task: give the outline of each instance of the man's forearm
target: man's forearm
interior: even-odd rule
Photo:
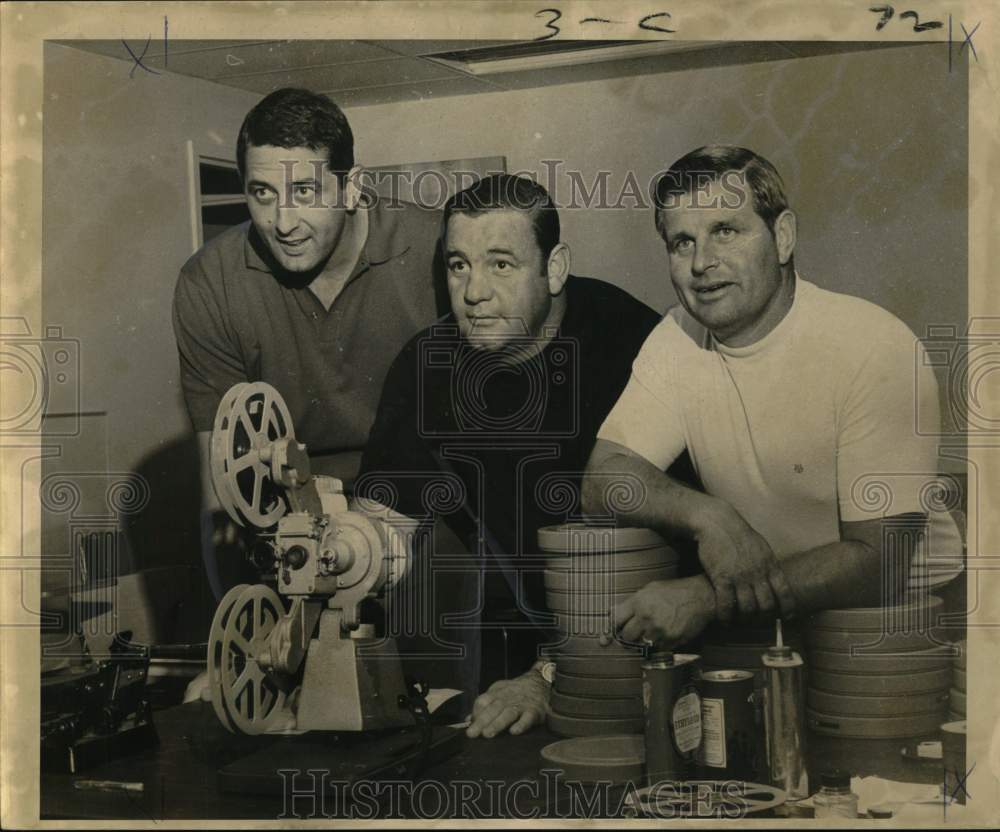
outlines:
[[[781,560],[780,567],[792,588],[795,598],[797,615],[824,609],[882,605],[887,598],[893,598],[906,584],[908,553],[900,553],[898,561],[884,566],[877,552],[864,543],[857,541],[841,541],[800,553]],[[679,605],[674,612],[684,617],[678,628],[687,631],[690,619],[715,618],[714,593],[709,579],[703,574],[681,580],[689,583],[689,606]],[[885,574],[894,575],[895,579],[883,578]]]
[[[780,559],[779,564],[796,599],[796,611],[801,614],[826,609],[879,606],[894,599],[906,588],[910,553],[905,550],[882,556],[870,546],[860,541],[844,540]]]
[[[824,609],[879,606],[894,599],[906,589],[910,552],[904,551],[883,558],[868,545],[859,541],[847,540],[829,544],[780,559],[778,564],[790,587],[795,599],[795,614],[802,615]],[[710,589],[711,585],[706,576],[698,576]]]
[[[582,501],[584,512],[591,515],[615,515],[618,520],[637,527],[652,528],[667,536],[679,534],[692,539],[697,537],[703,518],[719,506],[715,498],[687,487],[642,458],[622,453],[613,453],[592,461],[583,480]],[[620,491],[631,492],[638,482],[643,493],[641,500],[630,500],[628,505],[616,505],[615,494]]]
[[[910,552],[907,547],[898,545],[887,547],[893,554],[883,557],[868,543],[856,540],[845,540],[819,547],[782,559],[778,564],[793,592],[795,613],[800,615],[823,609],[881,605],[892,601],[906,587]],[[664,582],[662,587],[671,590],[686,586],[683,596],[669,600],[661,611],[649,606],[648,618],[659,622],[661,630],[673,636],[683,635],[688,638],[700,632],[709,621],[718,617],[712,585],[705,574]],[[658,599],[661,605],[669,596]]]
[[[615,444],[598,440],[584,478],[582,500],[584,511],[593,515],[614,515],[619,522],[654,529],[668,537],[679,534],[697,541],[699,558],[717,597],[717,617],[727,622],[733,608],[734,589],[739,596],[739,608],[745,615],[777,608],[786,615],[838,607],[878,606],[898,596],[907,586],[910,559],[926,518],[918,513],[839,524],[841,540],[777,560],[768,543],[726,501],[697,492],[676,481],[644,459]],[[615,493],[629,492],[628,505],[615,505]],[[763,593],[773,591],[775,602],[767,604],[760,602]],[[637,487],[642,490],[641,499],[631,499]]]

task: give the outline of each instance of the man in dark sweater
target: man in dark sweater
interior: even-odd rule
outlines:
[[[421,607],[408,621],[423,620],[438,648],[462,648],[448,664],[459,674],[450,680],[467,691],[478,691],[499,678],[474,704],[470,736],[493,736],[507,728],[519,734],[543,718],[548,702],[548,683],[536,647],[549,638],[537,529],[579,516],[579,481],[599,427],[626,384],[634,356],[660,316],[613,284],[570,275],[570,250],[560,239],[558,212],[546,190],[528,178],[496,174],[451,198],[445,208],[441,243],[453,313],[411,339],[390,367],[362,462],[355,492],[424,522],[428,530],[439,520],[468,548],[462,556],[440,538],[417,547],[407,593],[400,593],[393,603]],[[490,634],[514,634],[522,651],[509,664],[490,655]],[[406,645],[405,623],[390,605],[390,630]],[[423,653],[425,671],[432,667],[431,654]]]

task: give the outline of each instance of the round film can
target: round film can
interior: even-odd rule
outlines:
[[[642,663],[642,683],[645,720],[646,774],[649,785],[667,781],[677,781],[689,779],[702,738],[701,701],[697,685],[699,662],[699,656],[688,654],[655,654],[650,660]]]
[[[700,683],[703,741],[698,753],[698,762],[705,779],[756,782],[761,768],[759,756],[763,744],[763,734],[757,714],[753,673],[743,670],[703,671]]]

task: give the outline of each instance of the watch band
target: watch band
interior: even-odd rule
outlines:
[[[556,667],[556,663],[550,660],[541,660],[535,664],[535,668],[541,675],[546,682],[550,685],[554,684],[554,679]]]

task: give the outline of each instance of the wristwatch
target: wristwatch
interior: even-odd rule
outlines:
[[[556,667],[556,663],[549,660],[540,660],[534,665],[534,669],[538,671],[546,682],[551,686],[554,682],[554,678]]]

